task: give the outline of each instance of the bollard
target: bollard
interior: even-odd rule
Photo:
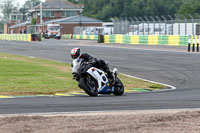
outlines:
[[[190,52],[191,48],[191,37],[189,35],[188,46],[188,52]]]
[[[197,40],[197,52],[199,52],[199,39],[200,39],[198,35]]]
[[[192,44],[188,43],[188,52],[190,52],[190,49],[191,45]]]
[[[192,52],[195,52],[195,37],[193,35],[193,43],[192,48]]]

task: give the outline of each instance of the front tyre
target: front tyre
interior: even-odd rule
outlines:
[[[114,90],[113,94],[117,96],[123,95],[124,91],[124,87],[122,82],[121,81],[118,77],[116,77],[115,82],[116,83],[112,86],[114,86]]]
[[[89,75],[87,75],[87,76],[80,79],[79,81],[82,89],[90,96],[97,96],[98,94],[98,84],[97,84],[95,79]]]

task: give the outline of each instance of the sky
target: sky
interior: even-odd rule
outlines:
[[[16,0],[20,5],[21,7],[25,2],[26,0]],[[45,2],[45,0],[42,0],[42,2]]]
[[[20,7],[22,7],[22,5],[27,1],[25,0],[16,0],[16,2],[20,4]],[[4,15],[2,14],[0,10],[0,16]],[[45,2],[47,0],[42,0],[40,1]],[[1,3],[2,0],[0,0]]]

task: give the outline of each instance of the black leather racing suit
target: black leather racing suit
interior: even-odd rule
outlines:
[[[110,71],[108,66],[104,60],[98,60],[90,55],[86,53],[82,53],[84,54],[81,54],[80,58],[85,60],[87,62],[91,62],[89,63],[93,64],[93,66],[103,70],[104,71],[108,74],[110,81],[111,82],[115,81],[114,80],[114,78],[112,72]]]

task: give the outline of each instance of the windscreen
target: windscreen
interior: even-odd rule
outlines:
[[[49,26],[48,29],[50,31],[59,31],[60,30],[60,26]]]

